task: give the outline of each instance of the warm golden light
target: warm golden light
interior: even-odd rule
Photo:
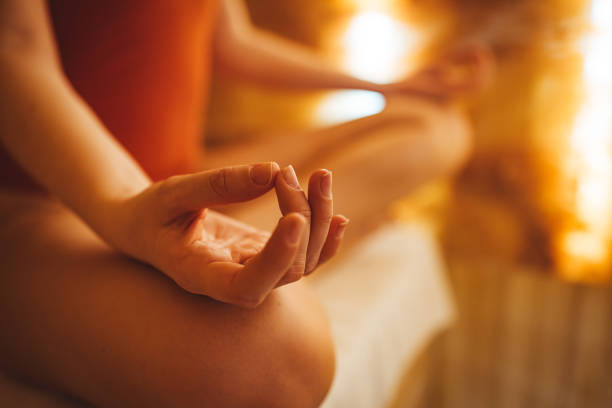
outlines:
[[[408,73],[412,67],[408,64],[410,52],[414,50],[419,37],[410,27],[393,17],[395,7],[391,1],[375,1],[353,0],[352,5],[358,10],[348,23],[347,28],[341,36],[340,43],[342,54],[342,67],[351,74],[362,79],[378,83],[384,83],[397,80]],[[330,124],[358,118],[378,113],[385,107],[383,96],[371,92],[357,91],[345,91],[332,94],[322,102],[317,112],[317,120],[325,124]]]
[[[608,0],[593,0],[590,17],[594,32],[584,42],[584,80],[586,95],[586,101],[577,118],[571,139],[571,150],[569,159],[576,182],[576,190],[575,211],[579,227],[566,232],[562,239],[561,248],[570,259],[562,272],[570,278],[577,279],[577,270],[584,268],[592,270],[592,265],[597,264],[609,274],[609,247],[612,236],[612,132],[612,2]]]
[[[326,125],[330,125],[360,118],[376,114],[382,111],[385,106],[385,98],[380,94],[375,92],[356,90],[334,92],[327,97],[318,105],[316,114],[319,123]]]
[[[410,67],[402,63],[409,51],[413,48],[418,39],[418,35],[406,25],[394,19],[388,14],[378,11],[363,11],[356,15],[351,21],[343,39],[343,43],[346,53],[344,65],[350,73],[360,78],[381,83],[390,82],[398,79],[407,73]]]
[[[600,281],[607,278],[607,273],[605,269],[607,265],[608,253],[608,248],[605,241],[600,235],[593,233],[581,231],[570,231],[564,235],[561,245],[565,255],[564,264],[565,268],[561,272],[566,279],[573,281]]]

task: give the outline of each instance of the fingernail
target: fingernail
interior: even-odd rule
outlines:
[[[284,178],[288,185],[294,188],[299,188],[299,183],[296,174],[291,164],[283,169],[283,174]]]
[[[287,237],[287,242],[291,245],[298,245],[299,242],[301,238],[302,233],[303,221],[293,220],[292,220]]]
[[[337,239],[341,239],[343,236],[347,226],[349,224],[349,220],[348,219],[344,219],[346,220],[339,224],[336,230],[336,237]]]
[[[323,197],[328,199],[332,199],[332,190],[331,186],[332,182],[332,177],[331,172],[327,171],[321,177],[320,181],[320,185],[321,193]]]
[[[343,238],[345,230],[346,230],[346,225],[339,225],[336,231],[336,239],[339,240]]]
[[[250,172],[250,176],[252,180],[255,184],[262,185],[266,185],[270,183],[272,176],[272,163],[262,163],[260,164],[256,164],[251,167]]]

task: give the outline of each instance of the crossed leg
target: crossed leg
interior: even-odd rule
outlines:
[[[257,309],[247,310],[216,302],[205,297],[188,294],[152,268],[127,259],[106,246],[77,218],[60,204],[45,198],[5,194],[0,196],[0,257],[2,264],[0,279],[0,359],[4,372],[20,381],[69,395],[97,406],[112,406],[311,407],[317,406],[326,394],[333,376],[334,356],[326,319],[315,299],[304,284],[298,283],[278,289]]]
[[[31,391],[26,400],[65,403],[50,393],[62,393],[94,405],[113,406],[314,407],[323,399],[332,381],[334,357],[327,322],[319,305],[304,283],[292,284],[274,291],[258,309],[245,310],[186,293],[154,269],[127,259],[106,246],[82,222],[61,205],[47,198],[0,194],[0,258],[2,262],[0,282],[0,364],[3,371],[23,384],[32,384],[49,391]],[[334,169],[335,198],[338,208],[352,219],[354,226],[366,228],[392,200],[400,197],[422,182],[450,172],[463,162],[469,150],[469,132],[461,116],[450,110],[434,108],[420,111],[413,106],[405,112],[387,112],[378,116],[299,136],[301,141],[331,140],[336,149],[317,149],[313,143],[285,151],[242,149],[210,157],[210,166],[275,159],[280,155],[289,163],[301,159],[296,167],[302,176],[318,166]],[[263,199],[235,216],[266,227],[276,218],[269,212],[272,204]]]
[[[422,184],[437,178],[450,175],[466,161],[471,149],[471,131],[465,118],[460,111],[452,106],[429,102],[421,98],[400,98],[389,102],[386,110],[379,114],[334,126],[290,135],[271,135],[252,145],[227,146],[211,152],[207,155],[207,166],[219,167],[231,164],[273,160],[279,161],[281,165],[294,164],[299,177],[303,182],[313,170],[322,167],[333,170],[335,211],[348,217],[351,221],[350,233],[344,239],[344,245],[353,243],[384,221],[390,203],[405,196]],[[270,194],[262,200],[253,201],[248,207],[231,207],[224,210],[250,224],[269,229],[273,227],[276,218],[272,211],[274,197]]]

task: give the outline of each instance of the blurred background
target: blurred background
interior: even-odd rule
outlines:
[[[438,236],[458,314],[455,324],[434,338],[407,369],[393,406],[402,407],[595,407],[612,406],[612,293],[609,286],[611,276],[612,194],[612,0],[308,0],[247,0],[254,24],[312,48],[350,73],[366,79],[384,82],[400,78],[456,47],[475,40],[488,44],[496,59],[496,76],[491,88],[462,102],[474,129],[475,148],[469,162],[451,179],[432,182],[389,207],[396,219],[426,221]],[[265,132],[292,131],[322,126],[381,112],[386,102],[379,94],[362,91],[284,93],[216,78],[209,113],[207,136],[210,145],[252,139]]]

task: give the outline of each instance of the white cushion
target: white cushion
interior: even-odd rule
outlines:
[[[427,342],[436,332],[450,324],[454,317],[454,310],[437,245],[432,233],[426,226],[417,223],[391,225],[378,231],[331,268],[323,271],[312,283],[330,317],[337,353],[336,378],[323,408],[368,408],[385,407],[392,401],[405,371]]]

